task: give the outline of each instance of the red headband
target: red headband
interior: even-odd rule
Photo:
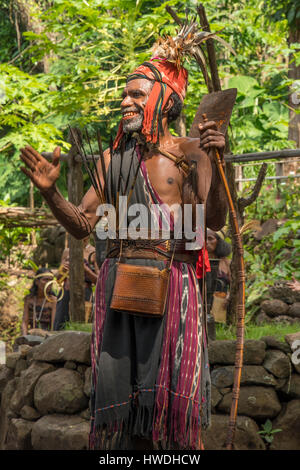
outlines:
[[[162,111],[169,98],[174,90],[183,102],[186,93],[188,73],[186,69],[182,67],[178,70],[175,64],[162,59],[153,63],[144,63],[137,68],[128,78],[128,80],[143,78],[154,80],[154,84],[145,107],[142,131],[145,137],[147,142],[157,143],[161,124]],[[113,148],[117,148],[123,135],[123,127],[121,120]]]

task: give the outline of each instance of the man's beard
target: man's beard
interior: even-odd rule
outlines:
[[[124,133],[137,132],[141,131],[143,122],[144,116],[143,110],[139,109],[129,109],[124,112],[130,112],[130,111],[139,113],[138,115],[133,117],[129,119],[123,119],[122,124]]]

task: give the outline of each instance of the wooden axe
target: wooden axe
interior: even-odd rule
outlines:
[[[222,91],[213,92],[203,96],[194,119],[188,136],[194,138],[199,138],[199,130],[198,126],[200,123],[204,124],[203,114],[205,114],[208,121],[215,121],[217,125],[217,130],[221,132],[225,135],[229,124],[233,108],[236,99],[237,91],[236,87]]]

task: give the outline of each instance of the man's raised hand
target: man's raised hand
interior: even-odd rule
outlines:
[[[60,170],[60,154],[61,152],[60,147],[56,147],[53,153],[52,162],[50,163],[35,150],[31,146],[27,145],[26,147],[21,149],[20,159],[25,163],[26,167],[21,167],[21,170],[29,177],[36,187],[42,191],[46,191],[52,187],[55,183],[59,176]]]

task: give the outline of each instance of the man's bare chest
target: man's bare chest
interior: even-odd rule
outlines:
[[[175,163],[164,156],[160,155],[154,155],[144,161],[145,163],[149,179],[152,185],[163,201],[168,204],[172,204],[181,200],[181,193],[183,181],[183,176],[180,170],[176,167]]]

